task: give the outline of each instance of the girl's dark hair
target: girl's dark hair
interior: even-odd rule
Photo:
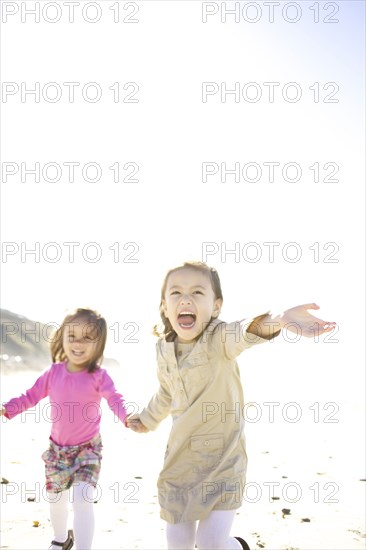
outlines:
[[[223,300],[221,285],[218,273],[215,268],[209,266],[205,263],[197,261],[190,262],[184,262],[183,264],[168,271],[165,277],[161,291],[161,298],[159,310],[163,326],[157,325],[153,326],[153,335],[160,337],[165,337],[167,341],[173,341],[176,336],[176,334],[168,318],[165,316],[163,302],[165,295],[168,279],[171,274],[185,268],[194,269],[203,273],[209,277],[214,294],[216,299],[220,299]],[[211,318],[212,321],[215,318]]]
[[[104,318],[100,314],[93,310],[89,309],[78,308],[75,312],[66,316],[61,325],[54,335],[50,345],[51,349],[52,361],[55,362],[63,361],[67,358],[63,346],[63,340],[64,330],[67,325],[83,324],[87,324],[87,335],[97,341],[96,349],[91,361],[87,368],[88,372],[93,372],[99,368],[103,358],[103,354],[106,342],[107,334],[107,324]]]

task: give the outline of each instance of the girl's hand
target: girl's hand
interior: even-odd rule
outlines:
[[[142,423],[138,415],[130,415],[126,420],[125,424],[127,428],[131,428],[134,431],[138,433],[146,433],[149,431]]]
[[[5,415],[6,411],[6,410],[7,409],[4,408],[0,409],[0,416],[1,416]]]
[[[311,337],[332,331],[337,326],[335,322],[324,321],[315,316],[311,315],[307,310],[311,309],[316,310],[321,307],[314,303],[297,306],[287,310],[282,314],[280,319],[281,327],[298,334],[300,330],[300,336]]]

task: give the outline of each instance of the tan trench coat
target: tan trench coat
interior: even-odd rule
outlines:
[[[245,447],[243,408],[244,402],[239,370],[236,358],[244,349],[269,341],[245,331],[253,319],[229,323],[214,320],[192,347],[191,352],[178,363],[175,354],[174,343],[161,338],[157,343],[158,376],[160,387],[140,416],[141,421],[149,430],[155,430],[160,422],[170,413],[174,419],[166,450],[164,464],[158,480],[158,491],[162,519],[172,523],[187,522],[206,518],[212,510],[229,510],[239,508],[243,497],[247,463]]]

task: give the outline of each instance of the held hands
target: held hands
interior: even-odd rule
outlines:
[[[316,303],[311,303],[294,307],[284,311],[280,317],[281,328],[285,328],[290,331],[296,333],[300,333],[301,336],[310,337],[318,336],[324,333],[333,331],[332,330],[337,326],[335,322],[331,322],[325,321],[311,314],[307,310],[311,309],[316,310],[320,308]]]
[[[138,415],[136,414],[134,415],[130,415],[126,418],[125,423],[125,424],[127,428],[131,428],[134,432],[141,433],[146,433],[149,431],[142,423]]]

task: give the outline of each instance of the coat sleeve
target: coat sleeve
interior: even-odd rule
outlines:
[[[216,326],[212,332],[212,338],[213,344],[217,351],[222,354],[228,359],[234,359],[245,350],[259,344],[262,344],[269,341],[269,340],[252,333],[247,332],[248,327],[259,318],[265,317],[268,313],[263,314],[258,316],[246,318],[242,320],[229,323],[222,322],[216,325]],[[273,338],[279,335],[280,331],[273,333]]]
[[[42,399],[48,395],[49,389],[49,381],[51,374],[52,367],[51,367],[37,379],[34,385],[23,394],[18,397],[12,399],[4,404],[4,407],[6,411],[4,416],[10,419],[27,410],[33,407]]]
[[[151,399],[147,407],[143,409],[139,416],[142,423],[150,430],[156,430],[161,421],[168,416],[171,410],[172,398],[171,393],[162,373],[158,367],[157,375],[159,382],[159,389]],[[158,353],[158,343],[157,345],[157,355]]]

